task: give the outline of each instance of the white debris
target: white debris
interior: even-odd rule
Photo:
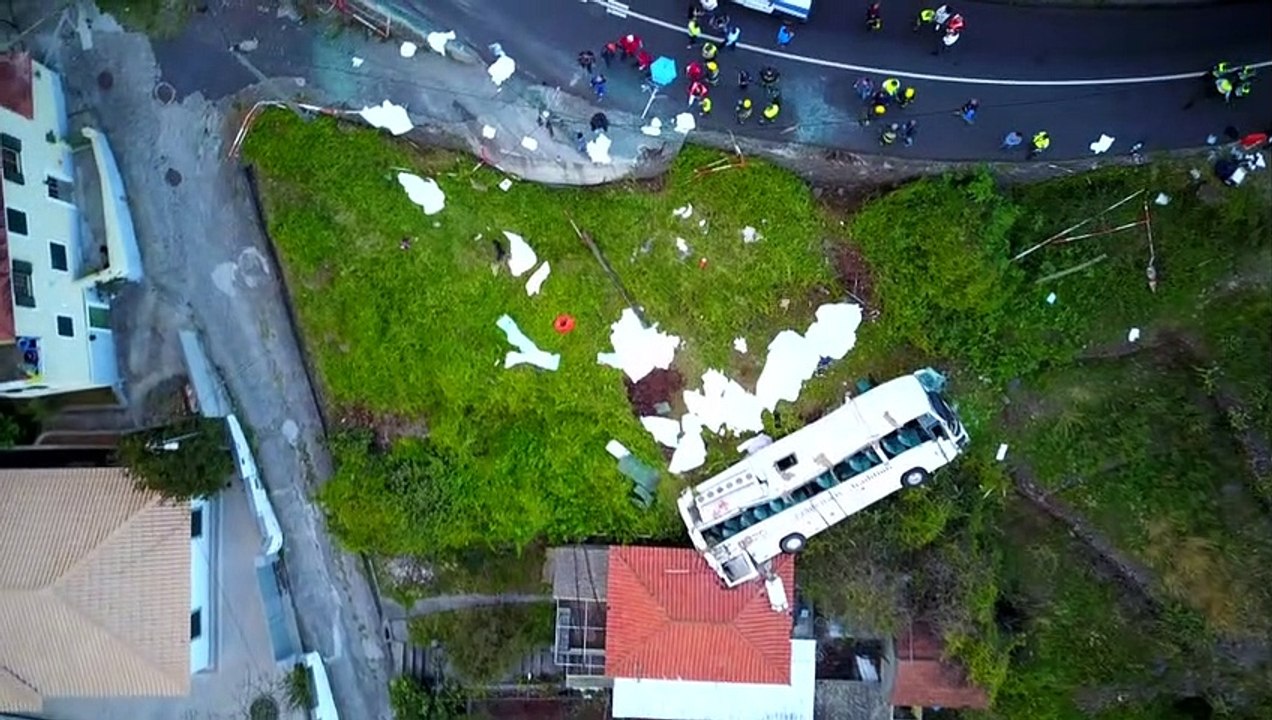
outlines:
[[[1133,343],[1138,341],[1141,336],[1141,332],[1139,328],[1131,328],[1128,333],[1127,341]]]
[[[548,353],[539,349],[518,327],[515,321],[509,315],[503,315],[496,322],[497,326],[505,332],[509,343],[519,350],[507,352],[504,367],[509,368],[519,364],[531,364],[543,369],[555,371],[559,366],[560,358],[558,354]]]
[[[543,284],[549,276],[551,270],[549,262],[544,261],[527,280],[525,288],[528,296],[535,296],[539,293]]]
[[[243,40],[236,44],[236,49],[241,52],[251,52],[259,47],[259,40],[252,38],[253,39]]]
[[[704,373],[702,389],[698,391],[684,391],[683,398],[688,412],[700,420],[703,428],[717,434],[727,431],[733,434],[757,432],[763,429],[762,415],[763,409],[757,397],[719,371],[712,369]]]
[[[499,56],[488,68],[488,73],[492,81],[496,86],[500,86],[515,72],[516,64],[514,60],[509,56],[505,54]]]
[[[737,452],[751,455],[772,444],[774,441],[771,437],[764,433],[760,433],[744,441],[737,446]]]
[[[649,122],[649,124],[641,127],[641,132],[647,135],[656,137],[661,135],[662,129],[662,120],[656,117]]]
[[[763,235],[758,232],[757,229],[751,226],[747,226],[742,229],[742,239],[745,244],[753,243],[759,240],[763,239]]]
[[[1004,460],[1006,457],[1008,449],[1008,444],[1004,443],[999,445],[996,455],[996,460],[1000,462]]]
[[[686,204],[685,206],[679,207],[672,211],[673,216],[683,219],[687,219],[693,215],[693,208],[691,204]]]
[[[772,411],[780,400],[796,401],[804,383],[815,374],[822,358],[842,359],[855,344],[856,332],[862,319],[861,307],[851,303],[826,304],[818,308],[815,321],[804,335],[789,329],[779,333],[770,344],[765,365],[757,382],[755,394],[763,408]]]
[[[488,125],[484,125],[482,129],[482,134],[483,138],[488,139],[493,139],[496,137],[497,131],[495,127]]]
[[[537,262],[537,254],[520,235],[507,231],[502,232],[508,240],[510,245],[508,262],[510,271],[514,277],[518,277],[533,268]]]
[[[413,127],[405,108],[386,100],[379,106],[364,107],[359,114],[366,122],[375,127],[389,130],[394,135],[401,135],[410,131]]]
[[[654,438],[660,444],[670,448],[677,447],[681,431],[681,423],[675,419],[656,416],[646,416],[640,418],[641,424]]]
[[[1058,298],[1055,292],[1051,292],[1045,299],[1048,304],[1055,304]]]
[[[430,178],[425,179],[411,173],[398,173],[397,180],[406,192],[411,201],[422,207],[425,215],[432,215],[441,211],[445,204],[445,197],[443,192],[435,181]]]
[[[521,146],[527,150],[533,152],[537,150],[538,146],[538,142],[535,138],[528,136],[524,136],[521,141]]]
[[[351,58],[353,68],[357,68],[361,67],[364,62],[364,59],[360,57],[355,56]]]
[[[606,451],[617,460],[620,460],[630,455],[630,452],[623,444],[616,440],[610,440],[606,446]]]
[[[1108,151],[1114,143],[1115,138],[1102,133],[1100,137],[1089,145],[1090,150],[1095,154],[1102,154]]]
[[[706,457],[706,447],[701,435],[702,426],[698,418],[691,414],[686,414],[681,421],[683,431],[669,465],[669,471],[675,474],[681,474],[696,469],[705,463]]]
[[[400,48],[400,55],[404,58],[412,58],[416,53],[418,48],[415,43],[408,41],[404,41]]]
[[[656,323],[646,329],[632,308],[625,308],[619,320],[612,324],[610,337],[613,353],[598,353],[597,358],[598,363],[623,370],[632,382],[638,382],[655,369],[669,369],[681,338],[658,331]]]
[[[696,123],[693,113],[685,112],[676,116],[674,130],[682,134],[687,134],[696,127]]]
[[[746,339],[743,337],[734,338],[733,345],[734,349],[738,352],[744,354],[748,353],[748,347]]]
[[[826,357],[836,360],[842,359],[855,344],[856,331],[862,320],[862,311],[860,306],[853,303],[838,303],[821,305],[815,313],[816,319],[805,334],[812,350],[816,352],[819,358]]]
[[[1165,206],[1169,204],[1171,198],[1164,192],[1160,192],[1156,197],[1154,201],[1157,205],[1161,206]]]
[[[1209,134],[1206,139],[1206,145],[1215,145],[1218,140],[1218,136],[1214,134]]]
[[[682,259],[686,258],[691,253],[691,249],[687,243],[683,238],[677,237],[675,241],[675,245]]]
[[[456,39],[456,34],[453,30],[446,32],[430,32],[426,37],[426,42],[431,49],[438,54],[445,55],[445,50],[447,42]]]
[[[612,161],[609,154],[609,149],[612,144],[611,140],[605,133],[598,133],[595,139],[586,143],[586,151],[590,159],[597,164],[611,164]]]
[[[505,178],[497,185],[500,189],[506,192],[510,190],[513,184],[512,180],[509,178]]]
[[[707,224],[707,221],[704,217],[703,219],[699,219],[698,225],[700,228],[704,228]]]

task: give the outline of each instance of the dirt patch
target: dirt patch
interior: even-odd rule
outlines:
[[[638,417],[659,415],[656,406],[663,402],[674,406],[675,399],[683,388],[683,378],[675,369],[666,370],[656,369],[636,383],[626,381],[627,396],[634,412]]]
[[[342,409],[335,413],[336,425],[343,429],[366,428],[373,431],[376,447],[381,450],[388,450],[396,440],[409,437],[423,438],[427,436],[428,430],[425,421],[421,418],[414,419],[391,414],[377,414],[363,407],[355,406]]]
[[[874,283],[871,269],[860,249],[856,244],[845,240],[836,240],[829,243],[836,274],[843,288],[867,310],[867,318],[872,319],[877,316],[878,310],[873,301],[874,291]]]

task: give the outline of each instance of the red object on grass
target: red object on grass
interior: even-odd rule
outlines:
[[[572,331],[575,326],[575,320],[571,315],[565,314],[560,314],[554,321],[553,326],[555,331],[560,334],[566,334]]]
[[[1244,149],[1251,150],[1268,142],[1269,138],[1268,134],[1264,133],[1251,133],[1241,139],[1240,143]]]

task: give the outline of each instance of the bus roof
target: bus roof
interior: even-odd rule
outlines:
[[[907,375],[886,382],[858,396],[848,399],[843,405],[811,424],[760,449],[734,465],[694,487],[692,492],[701,520],[701,527],[708,527],[758,503],[779,497],[811,481],[848,456],[877,439],[892,432],[906,423],[932,411],[931,403],[923,386],[915,375]]]

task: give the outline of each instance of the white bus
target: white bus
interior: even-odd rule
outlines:
[[[737,4],[769,14],[780,13],[796,18],[802,21],[807,21],[811,11],[812,0],[732,0]],[[699,0],[702,7],[709,12],[715,12],[718,7],[718,0]]]
[[[752,451],[745,459],[700,484],[682,492],[677,504],[694,546],[730,588],[761,577],[768,562],[780,554],[802,551],[809,537],[905,487],[920,487],[936,470],[957,458],[969,439],[955,411],[941,395],[945,379],[933,370],[926,369],[889,381],[846,400],[844,405],[796,432]]]

